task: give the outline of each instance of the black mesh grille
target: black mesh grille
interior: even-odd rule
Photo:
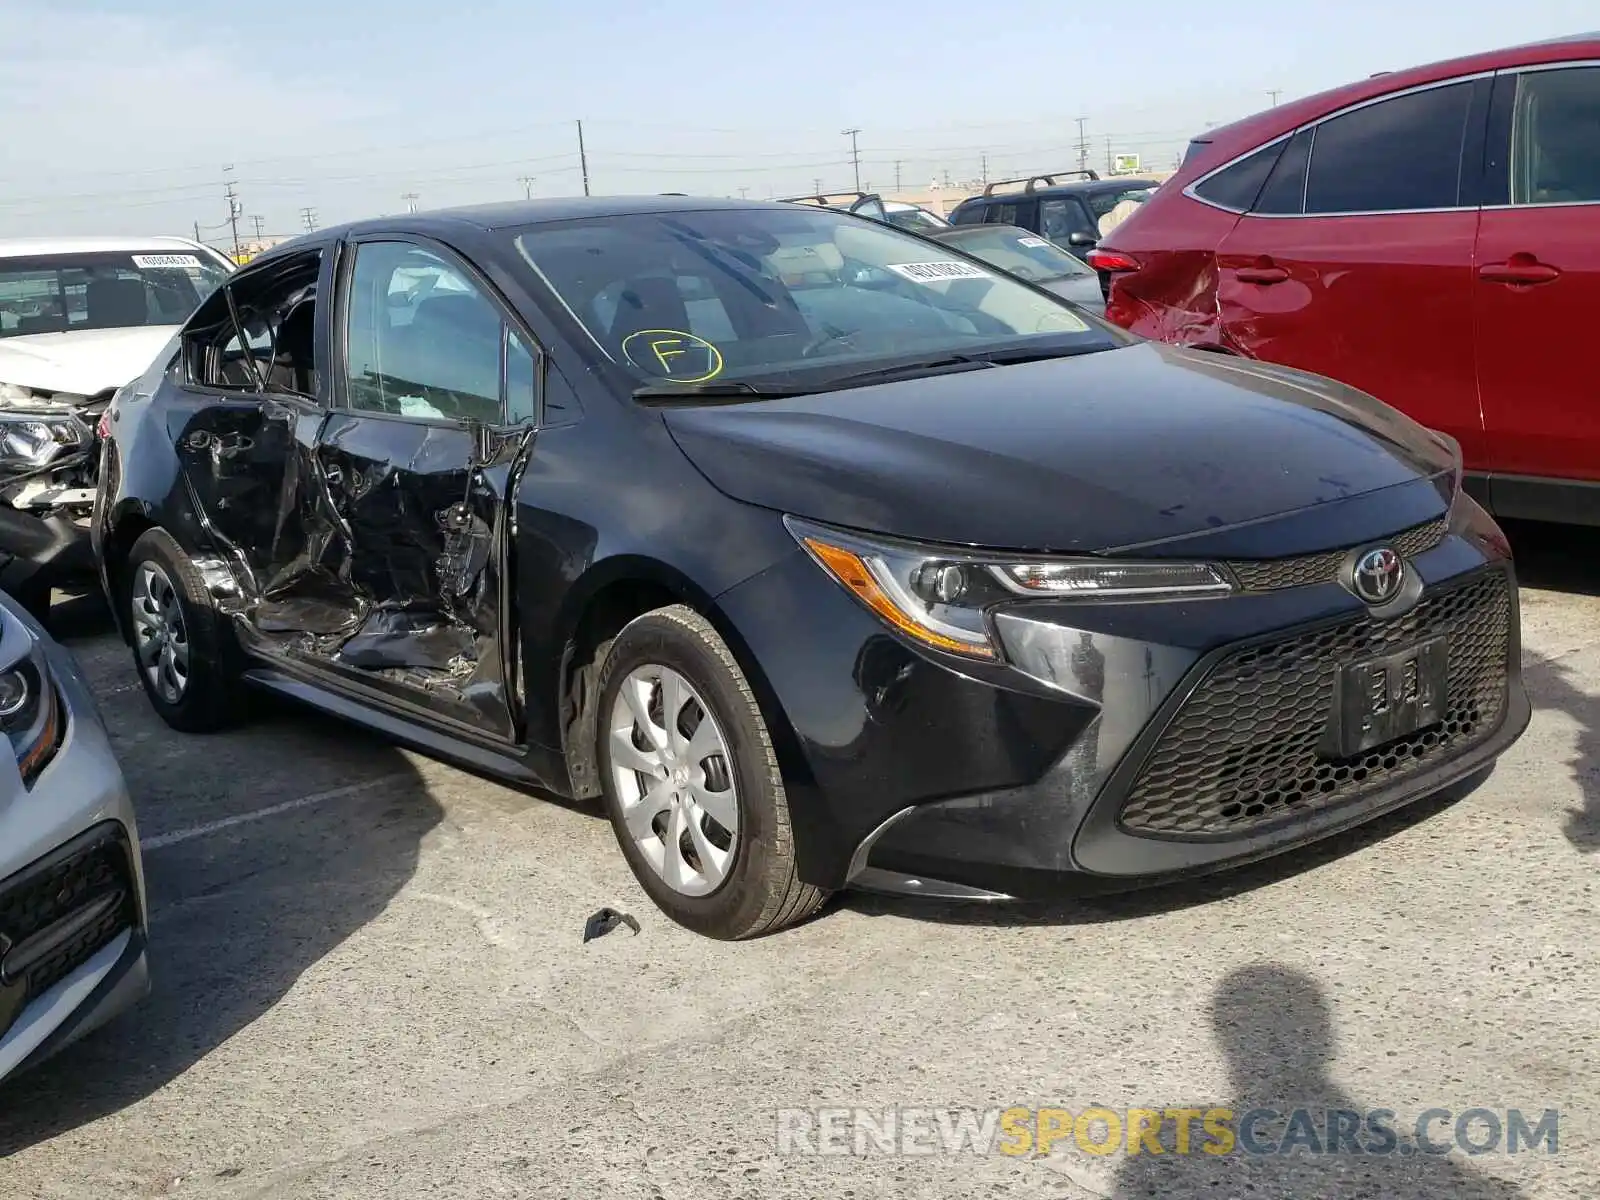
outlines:
[[[136,922],[135,896],[126,837],[118,824],[95,831],[66,853],[55,855],[0,882],[0,950],[14,949],[68,917],[99,909],[97,918],[27,968],[25,980],[9,980],[10,990],[26,985],[21,1004],[41,994],[87,961],[92,955]]]
[[[1241,649],[1216,664],[1175,714],[1141,767],[1119,817],[1131,832],[1192,838],[1240,836],[1287,815],[1343,803],[1382,789],[1488,738],[1499,725],[1506,700],[1511,623],[1510,587],[1505,573],[1493,571],[1426,598],[1407,615],[1385,623],[1364,618]],[[1448,636],[1448,681],[1443,722],[1346,760],[1325,759],[1319,752],[1333,707],[1339,668],[1350,663],[1399,651],[1439,634]]]
[[[1341,549],[1305,556],[1273,560],[1239,560],[1226,563],[1246,591],[1266,591],[1326,583],[1336,581],[1339,567],[1350,550]],[[1403,558],[1410,559],[1437,547],[1446,533],[1446,519],[1440,518],[1404,531],[1386,540]]]

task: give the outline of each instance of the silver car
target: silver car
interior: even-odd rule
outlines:
[[[10,597],[0,593],[0,726],[10,747],[0,745],[0,1080],[45,1058],[104,1023],[148,992],[145,895],[137,832],[127,790],[94,701],[70,654],[55,642]]]

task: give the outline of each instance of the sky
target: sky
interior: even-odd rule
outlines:
[[[1138,153],[1146,169],[1169,169],[1191,135],[1271,105],[1386,70],[1600,27],[1596,0],[1237,0],[1198,4],[1192,0],[1019,0],[979,6],[968,0],[844,0],[563,3],[488,0],[294,0],[222,6],[211,0],[126,0],[120,5],[59,0],[0,0],[0,112],[6,113],[0,186],[0,235],[177,233],[229,245],[227,187],[240,198],[242,235],[302,232],[307,207],[318,225],[417,208],[583,192],[576,123],[581,120],[594,194],[663,192],[767,197],[855,187],[849,129],[856,128],[863,188],[918,191],[941,179],[1001,178],[1077,165],[1080,127],[1096,167],[1111,153]]]

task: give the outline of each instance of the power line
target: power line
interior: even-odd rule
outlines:
[[[861,190],[860,165],[860,158],[858,142],[858,136],[863,131],[859,128],[851,128],[842,131],[842,136],[848,136],[851,140],[851,157],[854,170],[855,188],[858,194]]]
[[[576,123],[577,128],[578,150],[583,182],[583,190],[585,197],[590,195],[590,182],[583,130],[583,123],[580,118]]]
[[[238,219],[242,212],[242,206],[237,196],[233,180],[228,177],[225,188],[225,197],[228,203],[229,223],[231,227],[235,261],[240,257],[241,250],[238,229]],[[225,177],[234,169],[231,164],[223,167]]]

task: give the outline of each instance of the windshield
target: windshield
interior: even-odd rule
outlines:
[[[1065,303],[891,226],[824,210],[774,205],[769,208],[674,212],[585,219],[532,227],[514,236],[520,251],[609,357],[645,384],[762,383],[822,387],[876,365],[998,349],[1074,354],[1120,346],[1119,336]]]
[[[1094,273],[1075,256],[1048,240],[1019,227],[990,225],[964,228],[959,232],[942,235],[940,239],[1005,271],[1033,282],[1054,280],[1069,276],[1075,277],[1090,276]]]
[[[892,209],[886,211],[886,220],[897,227],[923,233],[943,230],[949,227],[947,222],[920,208]]]
[[[222,264],[197,252],[96,253],[0,258],[0,337],[96,329],[180,325],[228,273]]]

